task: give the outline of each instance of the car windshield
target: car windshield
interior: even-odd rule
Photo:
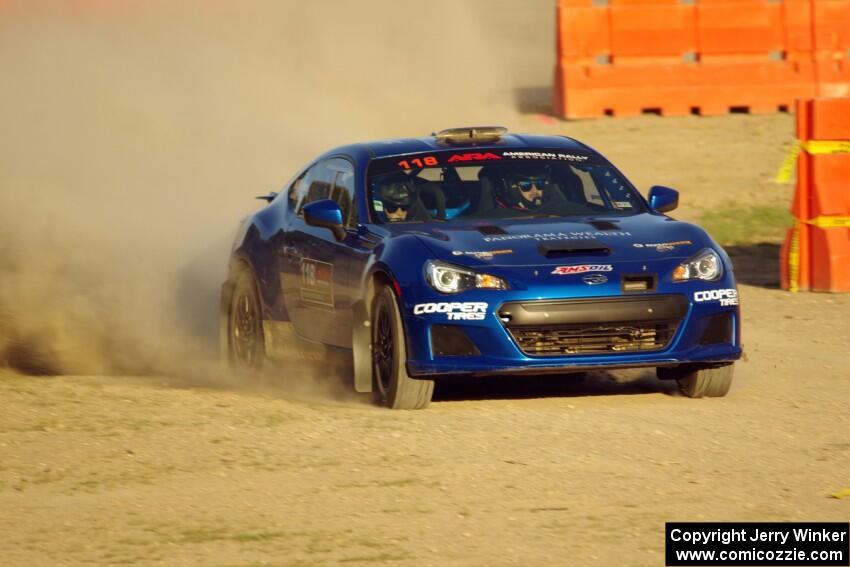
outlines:
[[[612,166],[595,155],[563,152],[559,150],[517,151],[504,150],[475,152],[455,150],[410,156],[400,156],[375,160],[370,164],[368,182],[372,217],[375,222],[415,222],[570,217],[602,214],[624,216],[645,212],[643,201],[631,184]]]

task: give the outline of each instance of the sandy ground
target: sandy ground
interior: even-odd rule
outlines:
[[[828,495],[850,485],[850,455],[847,375],[850,297],[791,295],[776,290],[742,286],[748,360],[737,365],[736,383],[727,399],[689,400],[643,371],[592,375],[581,385],[566,379],[486,381],[439,389],[430,409],[417,412],[384,411],[350,395],[345,402],[302,401],[273,393],[183,387],[167,378],[124,379],[86,376],[54,378],[3,376],[0,380],[0,511],[5,565],[97,564],[304,565],[345,563],[419,565],[663,564],[664,521],[847,521],[850,503]]]
[[[365,14],[356,2],[218,4],[206,10],[175,9],[162,2],[111,12],[98,2],[47,4],[35,11],[0,2],[0,65],[10,80],[0,96],[4,136],[0,137],[0,351],[12,368],[22,353],[37,353],[60,376],[34,377],[0,369],[0,563],[7,565],[99,564],[238,565],[396,564],[401,565],[662,565],[664,521],[848,521],[850,502],[829,495],[850,486],[850,317],[850,295],[790,294],[777,290],[776,242],[756,243],[733,250],[742,298],[745,351],[728,398],[690,401],[647,371],[590,374],[582,383],[567,377],[473,381],[439,387],[428,411],[393,412],[375,407],[345,384],[314,369],[283,368],[267,384],[222,374],[211,364],[217,290],[235,220],[254,206],[249,198],[279,186],[302,161],[338,142],[424,132],[454,124],[503,122],[514,130],[571,134],[604,151],[643,191],[656,182],[682,190],[681,219],[730,203],[787,203],[791,188],[771,183],[793,135],[793,118],[788,115],[613,119],[565,123],[547,118],[545,92],[553,61],[552,2],[419,3],[382,2]]]

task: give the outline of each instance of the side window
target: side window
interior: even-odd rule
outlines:
[[[614,171],[608,168],[595,168],[590,172],[600,189],[606,194],[614,208],[622,210],[632,210],[640,208],[637,198]]]
[[[354,167],[348,160],[340,158],[333,158],[316,164],[308,170],[293,184],[293,188],[297,186],[296,193],[304,197],[297,200],[297,211],[300,216],[305,205],[318,200],[327,199],[332,199],[337,202],[342,210],[344,225],[348,227],[356,225],[357,217],[354,211]]]
[[[305,205],[318,200],[330,198],[330,192],[335,172],[328,167],[328,162],[326,161],[314,165],[306,172],[304,178],[300,181],[298,192],[304,195],[298,205],[297,214],[300,216]]]
[[[305,171],[290,185],[287,191],[287,199],[291,210],[295,210],[303,194],[303,190],[302,183],[307,175],[308,171]]]
[[[357,225],[357,217],[354,205],[354,169],[351,163],[346,160],[339,159],[335,159],[333,166],[338,167],[334,182],[332,197],[339,205],[343,215],[343,220],[346,227],[352,227]]]
[[[331,180],[328,175],[323,177],[311,180],[307,190],[307,197],[306,199],[307,203],[330,198],[331,188]]]

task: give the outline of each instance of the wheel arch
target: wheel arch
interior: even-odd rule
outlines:
[[[363,280],[363,297],[353,305],[352,347],[354,378],[354,387],[357,392],[366,393],[373,391],[371,347],[371,316],[372,306],[378,289],[383,285],[393,287],[395,280],[391,272],[387,266],[378,263]]]

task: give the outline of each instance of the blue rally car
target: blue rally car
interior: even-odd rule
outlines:
[[[423,408],[430,402],[435,381],[448,376],[587,372],[594,369],[655,367],[660,378],[675,380],[688,397],[725,396],[731,384],[734,361],[742,357],[738,295],[730,261],[725,252],[699,227],[665,216],[679,204],[676,190],[653,186],[646,201],[618,169],[592,148],[568,137],[508,134],[501,126],[448,129],[428,137],[355,144],[328,151],[298,173],[280,194],[265,195],[268,205],[241,221],[221,295],[220,336],[223,357],[237,368],[258,369],[269,359],[326,361],[341,356],[353,369],[354,389],[374,393],[377,401],[393,408]]]

